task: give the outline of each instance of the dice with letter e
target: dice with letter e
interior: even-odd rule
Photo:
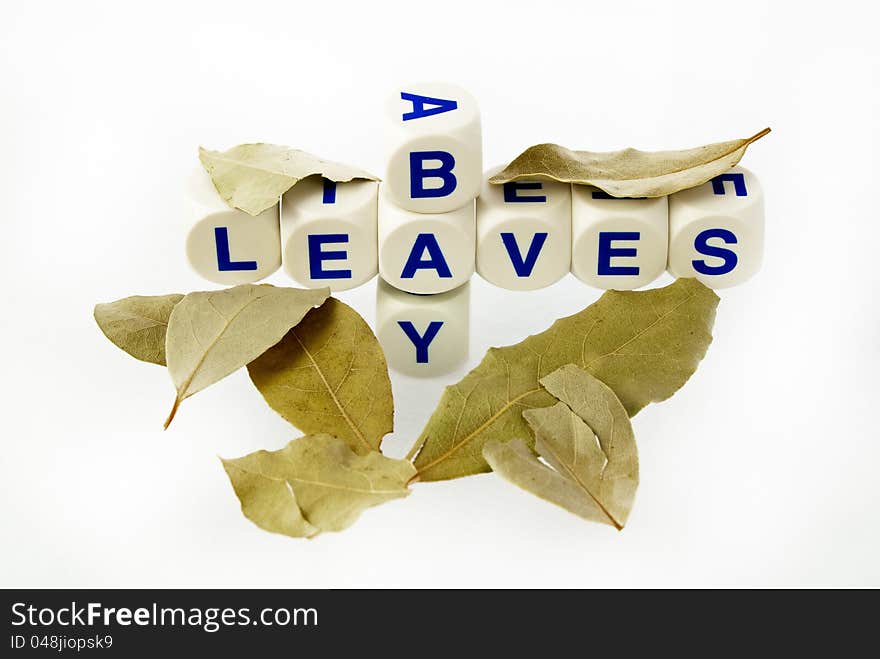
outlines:
[[[473,200],[479,192],[482,172],[482,144],[480,114],[475,98],[459,87],[442,83],[412,84],[402,88],[389,99],[385,112],[385,137],[387,153],[386,183],[390,197],[396,205],[413,212],[440,213],[454,210]]]
[[[305,287],[329,287],[334,291],[342,291],[361,285],[373,277],[377,271],[377,199],[378,183],[374,181],[358,180],[337,183],[317,176],[311,176],[299,182],[283,196],[281,208],[282,263],[287,274]]]
[[[414,376],[432,376],[448,373],[466,360],[469,346],[469,315],[470,283],[445,293],[432,295],[421,295],[402,292],[380,280],[377,289],[376,332],[390,366],[397,371]]]
[[[668,226],[668,203],[666,197],[652,198],[615,198],[600,190],[588,186],[572,185],[572,272],[583,282],[600,289],[630,290],[649,284],[665,271],[667,260]]]
[[[475,252],[475,218],[473,201],[451,212],[432,214],[411,212],[398,207],[389,199],[384,181],[380,186],[378,209],[379,275],[388,283],[401,290],[418,294],[441,293],[459,287],[470,279],[474,272]]]
[[[675,277],[693,277],[709,287],[718,289],[738,285],[756,273],[761,265],[764,237],[764,203],[761,185],[753,173],[738,166],[698,187],[670,195],[669,252],[668,270]]]
[[[512,290],[533,290],[549,286],[569,272],[571,259],[571,185],[562,183],[534,181],[514,181],[498,185],[489,183],[488,178],[500,171],[500,166],[486,172],[476,206],[477,222],[476,270],[484,279],[500,287]]]
[[[221,285],[234,285],[256,282],[274,273],[281,265],[280,243],[279,208],[278,203],[256,216],[229,207],[218,193],[208,173],[200,167],[190,177],[188,189],[191,213],[189,231],[186,242],[186,252],[189,263],[196,273],[208,280]]]

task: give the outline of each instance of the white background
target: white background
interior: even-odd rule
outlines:
[[[605,2],[270,3],[213,1],[206,3],[11,3],[0,21],[0,184],[2,188],[2,425],[0,431],[0,585],[551,586],[721,586],[880,585],[880,436],[876,422],[880,339],[877,179],[880,50],[868,2],[803,3]],[[634,421],[641,457],[641,485],[629,526],[621,533],[582,521],[489,475],[415,487],[411,497],[369,511],[347,531],[304,542],[264,533],[244,519],[217,457],[283,446],[296,432],[267,408],[242,371],[187,401],[168,433],[160,430],[174,394],[165,370],[134,361],[107,342],[92,320],[92,305],[125,296],[211,288],[189,271],[183,256],[183,182],[200,145],[222,149],[247,140],[284,143],[381,173],[380,113],[384,96],[408,80],[456,81],[482,103],[486,165],[508,161],[528,145],[546,141],[595,150],[680,148],[750,135],[769,124],[774,133],[752,146],[743,162],[763,180],[768,200],[765,267],[749,284],[722,292],[713,345],[696,375],[671,401],[645,409]],[[570,279],[535,293],[508,293],[474,279],[471,368],[489,345],[513,343],[594,301],[600,293]],[[393,374],[397,407],[397,432],[385,442],[390,455],[404,455],[447,385],[467,368],[445,377],[415,382]],[[373,321],[376,282],[341,296]],[[281,272],[270,282],[291,285]]]

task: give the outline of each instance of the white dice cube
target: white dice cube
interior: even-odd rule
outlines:
[[[475,99],[463,89],[449,84],[429,83],[408,85],[397,90],[385,105],[385,137],[387,153],[387,167],[385,177],[390,196],[396,205],[413,212],[440,213],[451,211],[469,203],[479,192],[482,170],[482,144],[480,114]]]
[[[630,290],[649,284],[665,271],[667,260],[668,228],[668,197],[650,198],[614,198],[591,186],[572,185],[572,271],[580,280],[593,287],[601,289]]]
[[[186,241],[186,254],[191,267],[202,277],[215,283],[228,286],[256,282],[274,273],[281,266],[279,208],[277,204],[255,217],[236,209],[230,208],[220,196],[206,171],[199,166],[191,175],[188,187],[190,205],[189,230]]]
[[[569,272],[571,259],[571,185],[542,181],[516,181],[499,185],[489,184],[488,179],[502,169],[497,167],[486,172],[476,205],[477,225],[476,269],[481,276],[494,285],[511,290],[532,290],[545,287],[557,281]]]
[[[403,291],[421,294],[440,293],[457,288],[469,280],[474,271],[475,253],[475,218],[473,202],[447,213],[430,214],[407,211],[397,206],[390,200],[384,181],[380,186],[378,207],[379,274],[386,282]]]
[[[747,280],[759,270],[762,260],[764,236],[764,200],[761,185],[753,173],[738,166],[696,188],[683,191],[670,196],[669,251],[668,270],[675,277],[694,277],[707,286],[718,289],[737,285]]]
[[[470,285],[466,284],[446,293],[434,295],[420,295],[403,292],[379,280],[377,290],[376,333],[385,353],[389,366],[395,370],[413,376],[435,376],[450,372],[463,363],[468,357]]]
[[[370,280],[377,272],[377,204],[378,182],[359,180],[339,184],[313,175],[301,181],[282,197],[281,217],[282,263],[287,274],[300,284],[311,288],[328,286],[334,291],[341,291],[356,287]]]

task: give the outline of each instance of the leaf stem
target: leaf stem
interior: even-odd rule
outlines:
[[[179,395],[175,399],[174,403],[169,415],[164,423],[163,430],[167,430],[167,429],[174,418],[181,403],[181,399]]]

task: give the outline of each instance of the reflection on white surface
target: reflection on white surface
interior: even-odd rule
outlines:
[[[429,295],[413,294],[401,291],[379,280],[376,297],[376,333],[385,353],[387,362],[392,369],[412,376],[425,377],[446,374],[465,361],[468,355],[470,322],[470,283],[445,293]]]

